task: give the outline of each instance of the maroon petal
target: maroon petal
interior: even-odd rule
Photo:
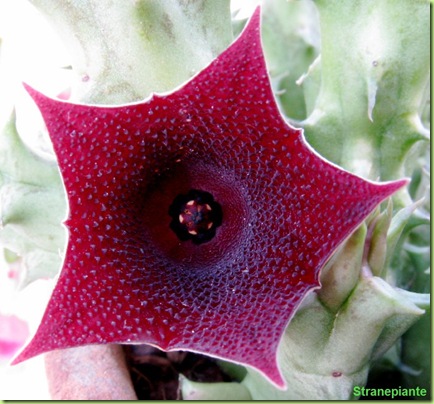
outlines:
[[[28,90],[41,110],[54,145],[69,201],[69,240],[63,268],[41,324],[34,338],[14,362],[19,362],[46,351],[88,344],[115,343],[148,343],[165,350],[181,349],[198,352],[255,367],[279,387],[286,386],[275,359],[278,345],[287,324],[306,293],[319,285],[319,271],[333,252],[379,203],[405,184],[405,180],[382,184],[365,181],[325,161],[308,147],[300,130],[290,127],[281,116],[274,100],[261,47],[258,9],[239,39],[198,75],[173,93],[153,96],[141,103],[112,107],[82,105],[51,99],[30,88]],[[174,231],[170,209],[177,197],[187,194],[193,190],[208,193],[221,208],[221,222],[206,242],[196,243],[191,239],[183,239]],[[194,222],[202,229],[208,227],[208,222]]]

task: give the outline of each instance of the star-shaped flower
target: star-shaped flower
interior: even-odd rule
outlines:
[[[65,223],[69,231],[69,239],[62,271],[37,333],[14,363],[47,351],[89,344],[118,343],[147,343],[165,350],[185,350],[198,352],[256,368],[282,389],[285,385],[276,361],[276,351],[286,326],[306,293],[319,286],[319,270],[339,245],[380,202],[404,185],[406,181],[378,184],[366,181],[340,169],[319,157],[305,142],[301,130],[290,127],[278,111],[270,85],[260,41],[260,15],[258,9],[237,41],[190,81],[170,94],[155,94],[143,102],[115,107],[80,105],[49,98],[32,89],[28,89],[42,112],[54,146],[69,201],[69,216]]]

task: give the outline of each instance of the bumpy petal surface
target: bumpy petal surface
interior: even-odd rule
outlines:
[[[46,351],[88,344],[117,343],[148,343],[167,350],[181,349],[198,352],[255,367],[279,387],[286,386],[276,363],[277,347],[287,324],[306,293],[319,285],[319,270],[338,246],[380,202],[404,185],[405,181],[381,184],[371,183],[344,171],[322,159],[307,146],[300,130],[289,127],[279,112],[272,94],[260,41],[260,17],[258,9],[241,35],[228,49],[189,82],[170,94],[154,95],[141,103],[112,107],[82,105],[51,99],[29,88],[30,93],[41,110],[53,143],[69,200],[69,217],[65,223],[69,231],[69,240],[62,271],[38,331],[31,342],[14,362],[19,362]],[[171,218],[168,211],[174,199],[194,189],[210,193],[221,206],[223,213],[222,223],[211,240],[199,245],[179,239],[170,226]]]

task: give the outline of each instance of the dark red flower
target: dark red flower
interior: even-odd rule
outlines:
[[[117,343],[148,343],[165,350],[178,349],[199,352],[254,367],[281,388],[285,385],[275,360],[277,347],[290,318],[306,293],[319,285],[319,270],[338,246],[380,202],[404,185],[406,181],[378,184],[365,181],[323,160],[306,145],[301,131],[288,126],[280,114],[273,97],[260,42],[259,15],[258,9],[239,39],[193,79],[171,94],[155,95],[141,103],[112,107],[82,105],[51,99],[29,88],[43,115],[54,146],[69,201],[69,239],[63,268],[41,324],[32,341],[18,357],[16,363],[46,351],[88,344]]]

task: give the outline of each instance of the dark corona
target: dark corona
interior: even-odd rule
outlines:
[[[180,240],[185,241],[190,240],[195,244],[201,244],[210,240],[215,236],[217,227],[222,224],[222,209],[219,203],[216,202],[211,194],[207,192],[193,189],[186,194],[177,196],[169,208],[169,215],[173,218],[169,226],[176,234]]]

